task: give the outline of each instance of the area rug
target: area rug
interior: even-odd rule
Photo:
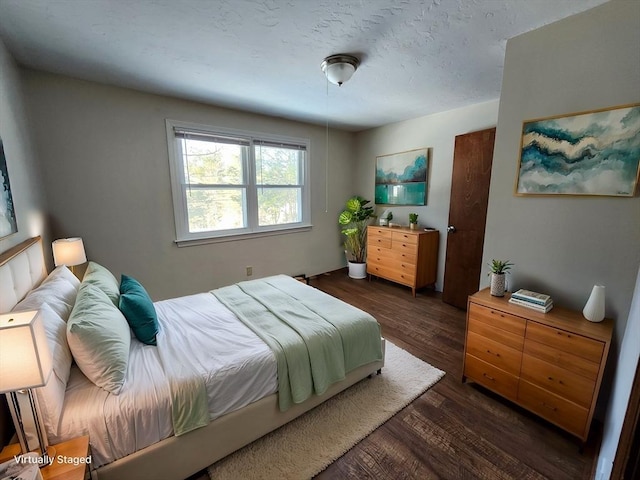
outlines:
[[[426,363],[387,341],[385,363],[382,374],[362,381],[300,417],[227,457],[209,467],[208,472],[212,480],[289,479],[295,480],[310,478],[319,473],[429,388],[444,376],[444,372]]]

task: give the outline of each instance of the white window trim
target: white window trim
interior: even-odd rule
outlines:
[[[212,243],[232,241],[276,235],[295,233],[311,230],[310,185],[310,140],[305,138],[292,137],[255,132],[166,119],[166,128],[174,214],[176,237],[175,243],[179,246],[188,246]],[[189,232],[188,225],[187,207],[183,191],[182,174],[182,162],[175,135],[175,128],[210,134],[216,134],[267,141],[289,144],[305,145],[306,151],[306,157],[302,166],[304,185],[302,189],[302,221],[290,224],[266,226],[262,227],[255,225],[242,229],[212,231],[193,233]],[[247,161],[248,167],[246,173],[250,187],[255,189],[255,162]],[[248,198],[247,203],[247,209],[257,209],[257,205]],[[248,193],[248,197],[256,196]]]

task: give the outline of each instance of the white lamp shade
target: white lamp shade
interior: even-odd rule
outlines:
[[[345,54],[336,54],[325,58],[321,65],[321,68],[330,82],[339,86],[350,79],[360,64],[359,59],[351,55]]]
[[[87,261],[83,242],[81,238],[75,237],[55,240],[52,244],[54,263],[57,266],[61,265],[72,266],[83,264]]]
[[[335,63],[326,66],[325,73],[327,77],[330,82],[337,85],[341,85],[350,79],[355,71],[354,65],[347,63]]]
[[[604,319],[605,313],[605,286],[599,285],[595,285],[593,288],[589,298],[583,310],[583,316],[588,320],[592,322],[600,322]]]
[[[52,358],[49,348],[43,323],[39,311],[26,311],[0,315],[0,393],[45,386],[52,371]]]

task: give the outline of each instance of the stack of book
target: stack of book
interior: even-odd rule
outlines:
[[[521,289],[511,294],[510,303],[528,308],[544,313],[550,311],[553,307],[553,303],[552,298],[548,295],[535,292],[528,290]]]

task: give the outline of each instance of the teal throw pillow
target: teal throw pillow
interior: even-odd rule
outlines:
[[[120,290],[119,307],[126,319],[138,340],[148,345],[156,345],[156,336],[158,332],[158,322],[157,315],[152,301],[144,287],[135,279],[124,274],[121,275]]]

